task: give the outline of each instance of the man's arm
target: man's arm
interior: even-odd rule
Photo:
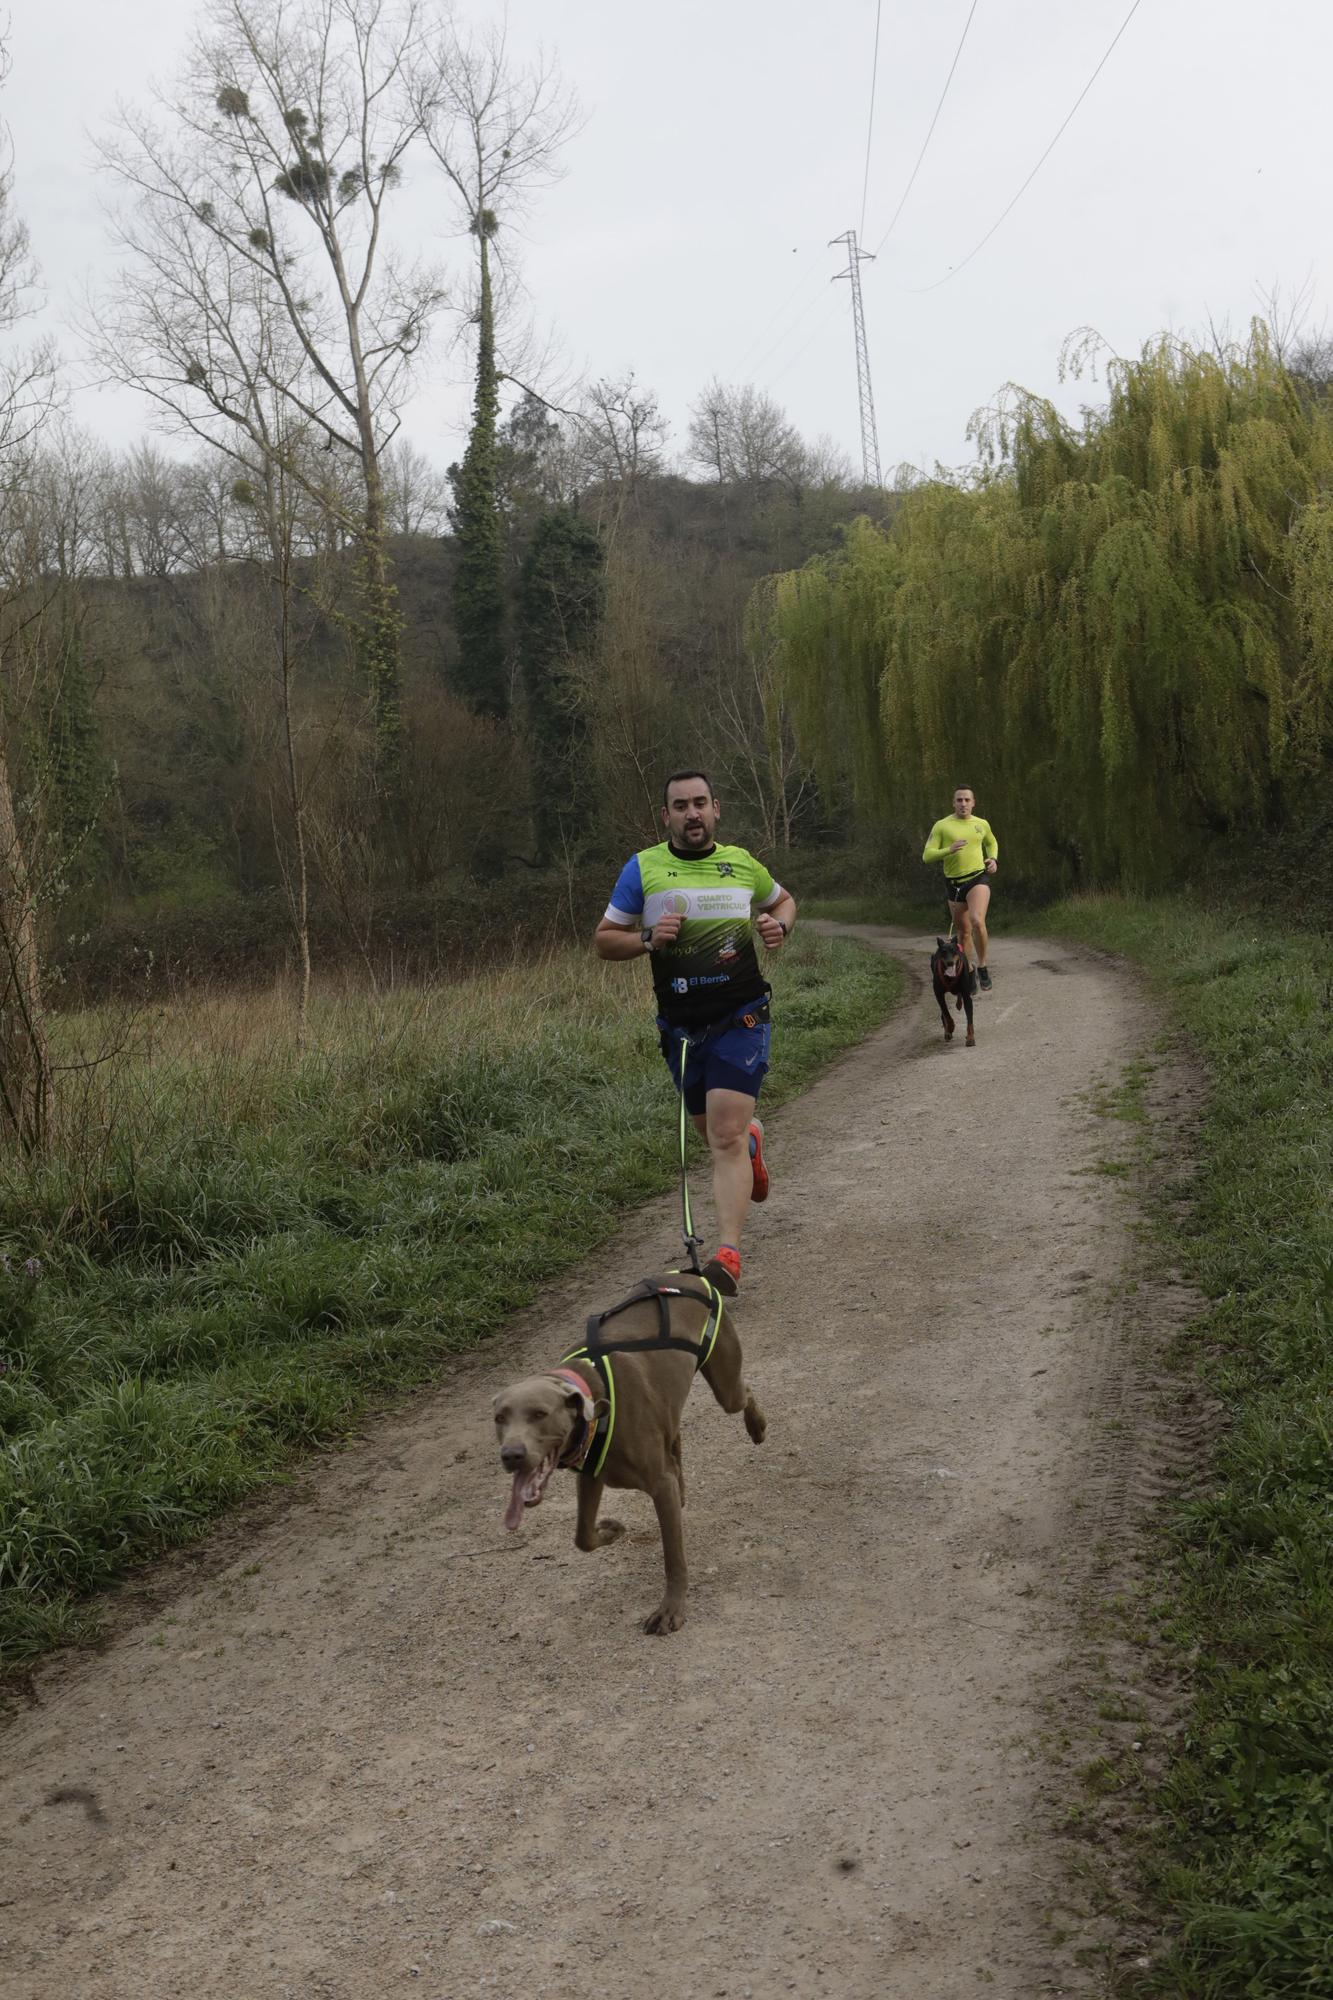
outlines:
[[[768,908],[760,912],[755,920],[755,929],[768,950],[778,950],[792,930],[796,915],[796,904],[790,893],[783,889],[774,903]]]
[[[631,920],[618,922],[604,916],[595,930],[593,941],[596,954],[604,960],[623,960],[645,955],[647,949],[642,940],[640,927]]]
[[[599,957],[608,960],[622,960],[645,955],[646,948],[642,940],[643,918],[645,903],[639,858],[634,854],[625,865],[617,881],[610,901],[593,936],[594,950]],[[679,928],[680,918],[675,918],[674,925]]]
[[[982,841],[982,850],[983,860],[987,863],[997,861],[998,855],[998,842],[988,822]]]
[[[942,860],[951,850],[943,836],[942,823],[938,822],[932,827],[923,851],[922,860],[927,863]]]

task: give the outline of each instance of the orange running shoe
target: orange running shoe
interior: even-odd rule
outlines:
[[[741,1268],[741,1253],[733,1246],[722,1244],[704,1266],[702,1275],[709,1280],[724,1297],[734,1297],[738,1294]]]
[[[750,1153],[753,1177],[751,1197],[752,1202],[761,1203],[767,1199],[769,1191],[769,1175],[763,1161],[762,1148],[764,1129],[761,1121],[753,1119],[748,1128]]]

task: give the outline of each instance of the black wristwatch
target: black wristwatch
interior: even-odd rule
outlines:
[[[789,929],[787,923],[783,920],[779,919],[775,919],[784,937],[789,936]]]
[[[646,952],[651,952],[653,948],[652,941],[652,927],[650,926],[642,929],[640,934],[642,943]]]

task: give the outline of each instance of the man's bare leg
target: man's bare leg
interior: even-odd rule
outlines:
[[[977,884],[968,895],[967,909],[969,926],[975,941],[975,961],[978,967],[983,967],[987,964],[988,934],[986,919],[991,893],[988,884]]]
[[[713,1194],[719,1241],[739,1250],[743,1225],[753,1191],[754,1177],[749,1148],[749,1125],[755,1114],[755,1100],[746,1093],[715,1088],[707,1093],[705,1115],[693,1114],[696,1128],[708,1143],[713,1166]]]

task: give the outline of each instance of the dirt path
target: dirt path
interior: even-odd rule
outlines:
[[[1068,1974],[1045,1920],[1063,1892],[1042,1738],[1077,1631],[1077,1596],[1093,1543],[1124,1514],[1126,1469],[1100,1449],[1126,1362],[1109,1298],[1130,1251],[1113,1183],[1088,1169],[1116,1140],[1082,1094],[1135,1053],[1150,1025],[1128,979],[1056,945],[1003,938],[973,1051],[944,1046],[925,991],[806,1096],[769,1120],[774,1197],[753,1219],[739,1327],[770,1434],[757,1450],[698,1386],[685,1419],[691,1620],[673,1639],[644,1638],[637,1620],[657,1599],[661,1560],[650,1507],[639,1495],[614,1497],[631,1536],[593,1557],[572,1548],[573,1480],[564,1477],[518,1536],[500,1528],[507,1484],[490,1451],[488,1397],[510,1374],[553,1363],[588,1312],[675,1257],[674,1208],[656,1203],[507,1337],[303,1479],[303,1504],[271,1509],[102,1655],[59,1665],[3,1736],[0,1980],[11,1999],[110,2000],[510,1996],[554,2000],[830,1995],[840,2000],[1012,2000],[1094,1990]],[[928,942],[875,932],[921,978]]]

